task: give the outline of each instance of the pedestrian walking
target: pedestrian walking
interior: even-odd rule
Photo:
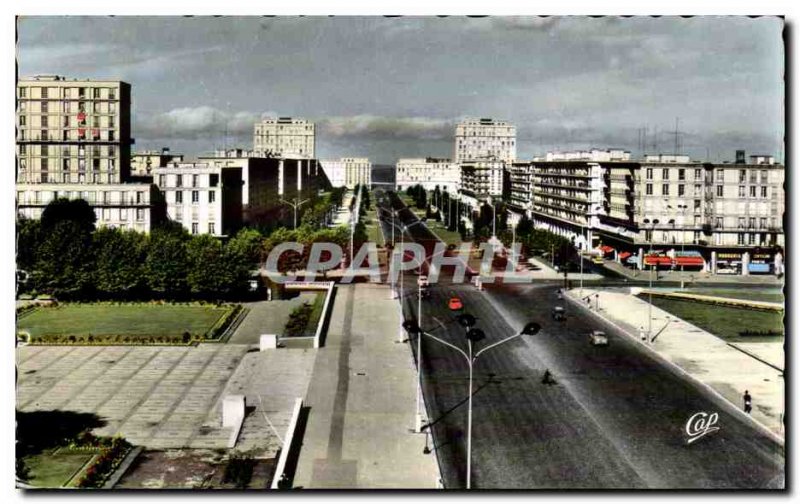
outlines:
[[[748,390],[746,390],[743,397],[744,403],[744,412],[748,414],[750,414],[752,410],[752,398]]]

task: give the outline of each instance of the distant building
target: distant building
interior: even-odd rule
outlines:
[[[516,126],[504,121],[497,121],[487,118],[480,119],[469,119],[461,122],[456,126],[454,160],[458,163],[474,161],[502,161],[510,163],[516,160]]]
[[[344,157],[337,160],[320,160],[320,164],[333,187],[345,187],[352,189],[357,185],[362,185],[371,188],[372,184],[371,172],[372,166],[368,158],[360,158]]]
[[[23,183],[119,184],[127,180],[130,172],[132,138],[130,124],[131,85],[125,82],[110,80],[67,79],[61,76],[37,76],[20,79],[17,84],[17,132],[16,136],[17,182]]]
[[[315,124],[304,119],[287,117],[266,118],[254,125],[254,132],[253,149],[258,155],[296,159],[315,159]]]
[[[549,152],[542,158],[534,158],[534,161],[625,161],[630,160],[630,152],[619,149],[602,150],[596,149],[591,150],[562,152]]]
[[[161,151],[155,150],[142,151],[134,153],[131,158],[131,176],[136,177],[145,177],[152,176],[152,169],[159,167],[165,167],[168,163],[179,162],[184,162],[184,154],[172,154],[169,148],[164,147]]]
[[[411,186],[420,185],[428,191],[434,191],[438,186],[441,191],[457,194],[461,186],[461,166],[447,159],[432,158],[402,158],[398,160],[396,167],[395,184],[398,191],[404,190]]]
[[[476,208],[482,203],[493,199],[497,200],[501,199],[504,193],[504,181],[505,163],[501,161],[477,161],[461,163],[461,197],[463,202],[470,207]]]
[[[202,163],[170,163],[166,166],[153,169],[153,176],[165,198],[167,218],[179,223],[192,234],[208,234],[216,236],[231,236],[242,226],[242,167],[220,167]]]

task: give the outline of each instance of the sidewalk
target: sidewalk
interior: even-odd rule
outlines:
[[[294,488],[319,489],[323,488],[436,489],[438,470],[435,454],[424,455],[425,436],[413,433],[416,393],[416,373],[408,346],[396,343],[400,317],[396,301],[392,301],[387,285],[356,284],[338,286],[325,347],[319,348],[305,404],[311,408],[294,481]]]
[[[781,372],[733,347],[720,338],[653,306],[653,335],[659,334],[655,341],[648,346],[660,356],[680,368],[689,375],[707,385],[738,408],[742,409],[743,393],[748,389],[753,399],[752,418],[780,437],[784,439],[783,418],[785,409],[784,396],[784,379]],[[583,297],[591,296],[592,311],[596,313],[594,295],[599,294],[599,316],[623,329],[636,341],[640,341],[639,334],[640,328],[647,332],[648,324],[648,303],[628,293],[606,291],[583,288]],[[578,289],[572,289],[567,293],[571,298],[585,306],[585,302],[578,300]]]
[[[779,286],[783,284],[783,280],[777,278],[773,275],[754,274],[748,275],[714,274],[698,271],[661,270],[653,272],[654,284],[661,281],[670,282],[680,282],[682,277],[687,284],[720,283],[766,285]],[[637,270],[626,267],[619,263],[606,259],[602,265],[607,269],[630,279],[644,281],[649,281],[651,273],[649,268],[644,270]]]

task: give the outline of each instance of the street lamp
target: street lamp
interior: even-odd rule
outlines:
[[[294,198],[291,202],[283,199],[279,200],[283,203],[292,207],[294,211],[293,229],[297,229],[297,211],[300,206],[305,203],[311,199],[306,199],[298,202],[298,198]]]
[[[677,209],[681,212],[682,217],[681,250],[681,256],[684,256],[685,248],[685,225],[686,227],[685,216],[686,210],[688,209],[688,205],[682,204],[677,205]],[[684,265],[682,261],[681,265],[681,282],[680,289],[684,291]],[[667,208],[672,209],[671,205],[667,205]]]
[[[650,341],[652,333],[652,300],[653,278],[654,261],[651,264],[651,270],[649,288],[648,320],[648,342]],[[644,219],[644,224],[652,224],[650,227],[650,251],[651,261],[653,261],[653,257],[652,255],[653,251],[654,231],[655,227],[659,222],[658,218],[651,221],[648,219]]]
[[[466,352],[460,348],[431,334],[424,331],[417,325],[410,321],[404,322],[404,326],[409,333],[417,334],[418,338],[425,335],[440,343],[453,349],[465,358],[469,369],[467,448],[467,475],[466,488],[471,489],[471,455],[472,433],[472,407],[473,385],[473,371],[474,363],[480,355],[489,350],[513,339],[526,335],[535,335],[540,331],[541,327],[537,322],[528,322],[520,332],[494,343],[474,352],[474,344],[485,338],[484,332],[480,329],[474,327],[475,319],[471,314],[463,314],[458,317],[459,322],[465,329],[465,335],[467,342],[468,351]]]

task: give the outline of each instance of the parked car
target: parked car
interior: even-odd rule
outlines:
[[[595,330],[590,333],[590,341],[593,346],[608,346],[608,339],[606,335],[603,331]]]

